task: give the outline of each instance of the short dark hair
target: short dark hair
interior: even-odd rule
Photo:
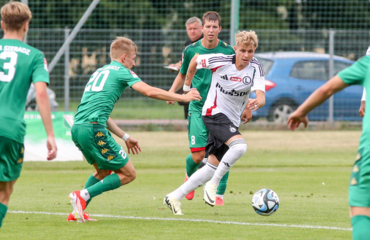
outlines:
[[[203,16],[203,27],[204,25],[206,20],[208,21],[212,21],[216,22],[217,21],[219,26],[221,26],[221,18],[219,14],[217,12],[213,11],[210,11],[206,12]]]

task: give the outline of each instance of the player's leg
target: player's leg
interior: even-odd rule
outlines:
[[[133,168],[132,164],[127,164],[129,160],[128,156],[121,146],[115,142],[110,133],[104,126],[97,124],[84,124],[72,129],[72,138],[76,144],[82,151],[89,163],[95,167],[97,173],[92,176],[97,179],[102,180],[80,191],[75,191],[71,193],[69,197],[73,206],[77,218],[84,222],[83,216],[86,206],[86,202],[106,191],[115,189],[121,186],[121,177],[116,174],[109,175],[109,170],[126,173],[130,171],[134,173],[129,174],[125,181],[128,183],[127,179],[131,179],[131,182],[134,178],[131,176],[136,176],[135,170],[130,170]],[[121,171],[119,170],[125,168]],[[126,171],[125,169],[130,169]]]
[[[188,113],[188,131],[189,145],[191,152],[186,159],[186,170],[185,183],[189,177],[194,173],[195,173],[202,162],[204,158],[205,154],[205,147],[207,142],[208,134],[208,129],[205,127],[200,113],[197,112],[193,113]],[[194,195],[194,190],[185,197],[189,200],[193,199]]]
[[[222,142],[222,148],[227,149],[226,151],[222,151],[219,155],[216,155],[218,159],[221,159],[221,162],[212,178],[205,186],[204,191],[205,195],[204,199],[208,205],[214,206],[215,204],[216,192],[221,180],[239,158],[244,155],[247,149],[247,146],[245,141],[238,130],[238,128],[230,121],[226,115],[221,113],[213,116],[203,117],[203,120],[210,132],[215,138],[214,142],[216,143],[215,147],[220,150]],[[224,145],[228,146],[228,150]]]
[[[16,181],[17,180],[12,180],[14,181],[4,182],[0,182],[0,228],[1,228],[3,220],[4,219],[8,209],[8,203],[11,195],[13,191],[13,187]]]
[[[11,195],[13,191],[13,187],[17,179],[19,178],[23,163],[24,146],[20,143],[8,138],[0,136],[0,189],[0,228],[1,228],[3,220],[4,219],[8,209],[8,203]]]
[[[369,239],[370,233],[370,207],[350,207],[351,217],[351,221],[353,229],[353,240],[365,240]]]
[[[164,199],[164,205],[167,205],[172,211],[176,215],[182,215],[181,206],[180,202],[188,193],[193,191],[197,188],[204,185],[208,181],[210,180],[217,168],[218,162],[211,159],[216,157],[214,155],[210,155],[209,160],[204,167],[195,172],[190,178],[177,189],[167,195]]]
[[[349,192],[349,200],[351,220],[353,229],[353,240],[362,240],[369,239],[370,233],[370,170],[370,149],[360,149],[357,155],[357,158],[353,166],[351,175],[350,179]]]
[[[229,172],[227,172],[222,178],[219,185],[217,189],[216,196],[216,200],[215,205],[221,206],[224,205],[224,195],[227,187],[227,183],[229,176]]]

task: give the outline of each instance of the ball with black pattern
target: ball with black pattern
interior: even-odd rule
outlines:
[[[279,197],[273,190],[265,188],[259,190],[253,195],[252,200],[252,206],[255,211],[260,215],[265,216],[269,216],[276,212],[279,207]]]

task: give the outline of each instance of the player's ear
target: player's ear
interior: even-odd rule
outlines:
[[[30,22],[25,22],[23,26],[23,31],[26,32],[28,31],[29,23]]]
[[[4,31],[5,30],[5,26],[3,21],[1,19],[1,27]]]
[[[122,63],[124,62],[127,55],[128,54],[122,54],[124,55],[121,55],[121,58],[120,56]]]
[[[234,48],[234,52],[235,50],[236,52],[237,46],[232,47]]]

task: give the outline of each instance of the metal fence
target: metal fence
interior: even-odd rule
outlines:
[[[179,61],[187,36],[185,30],[139,30],[115,29],[111,30],[93,29],[82,29],[69,46],[67,60],[63,56],[52,71],[50,88],[55,91],[58,102],[63,106],[66,99],[66,104],[71,106],[71,110],[75,110],[78,103],[81,98],[84,88],[91,74],[98,68],[110,63],[109,50],[110,44],[116,36],[124,36],[133,40],[138,45],[138,56],[134,70],[142,80],[151,85],[168,90],[177,74],[168,71],[164,66]],[[356,60],[364,55],[369,44],[369,31],[332,30],[333,39],[330,43],[330,30],[324,30],[317,31],[313,30],[255,30],[259,38],[259,46],[255,54],[267,52],[283,52],[296,51],[301,52],[328,53],[331,45],[335,54],[351,60]],[[27,40],[29,44],[43,51],[49,61],[54,57],[70,31],[69,29],[30,29]],[[355,95],[349,94],[339,102],[335,100],[330,110],[330,105],[319,109],[320,113],[314,120],[330,120],[329,111],[333,111],[334,120],[347,120],[352,121],[360,120],[357,113],[361,97],[361,90],[359,86]],[[266,93],[267,100],[274,101],[266,107],[260,110],[261,117],[266,117],[271,120],[272,111],[280,112],[274,108],[280,98],[290,98],[289,93],[293,92],[298,93],[291,87],[297,84],[297,79],[290,78],[290,83],[285,84],[276,82],[277,86]],[[143,112],[151,101],[134,91],[127,89],[121,98],[126,105]],[[307,79],[301,88],[307,85],[318,86],[324,83],[326,79],[330,78],[330,71],[335,75],[339,68],[329,69],[329,59],[319,66],[326,66],[321,71],[316,67],[316,83]],[[307,95],[307,91],[315,90],[311,87],[303,94],[295,97],[295,100],[290,99],[294,103],[284,104],[289,106],[288,113],[302,102]],[[219,35],[219,39],[229,39],[229,31],[224,28]],[[272,83],[283,69],[276,71],[267,76]],[[170,109],[166,111],[168,118],[183,118],[180,114],[175,115]],[[292,67],[286,66],[285,71],[289,72],[287,76],[291,77]],[[274,92],[281,94],[275,98]],[[301,60],[305,60],[304,53]],[[64,84],[67,79],[69,84]],[[269,98],[274,94],[274,98]]]

